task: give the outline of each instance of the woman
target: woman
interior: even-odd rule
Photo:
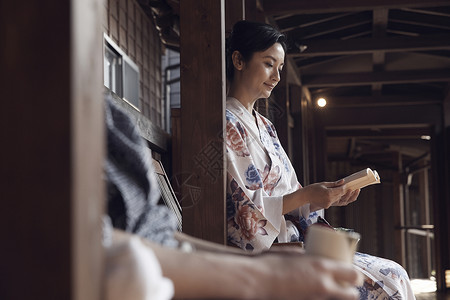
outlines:
[[[323,210],[331,206],[343,206],[355,201],[359,194],[359,190],[352,192],[346,190],[345,181],[315,183],[302,188],[298,181],[292,165],[282,147],[272,123],[253,109],[257,99],[269,97],[273,89],[280,80],[280,73],[284,65],[286,47],[285,36],[269,25],[244,21],[236,23],[227,42],[227,78],[230,84],[226,107],[227,133],[226,138],[227,160],[227,206],[228,242],[244,249],[259,251],[270,248],[275,241],[282,242],[303,241],[304,232],[308,226],[323,218]],[[365,286],[360,288],[361,298],[379,299],[385,296],[402,299],[414,299],[406,272],[396,263],[375,257],[358,253],[355,257],[354,262],[366,276]]]

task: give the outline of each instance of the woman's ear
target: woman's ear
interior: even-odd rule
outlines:
[[[232,59],[234,67],[238,70],[241,71],[244,65],[244,61],[242,56],[240,52],[238,51],[234,51],[232,55]]]

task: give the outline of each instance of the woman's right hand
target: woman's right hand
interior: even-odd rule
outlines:
[[[283,214],[293,210],[310,202],[310,210],[313,211],[320,209],[326,209],[333,205],[337,205],[341,206],[346,205],[356,200],[359,194],[359,189],[353,192],[347,189],[345,185],[345,181],[343,179],[333,182],[321,182],[308,185],[290,194],[284,196]]]
[[[350,194],[350,193],[346,188],[344,184],[344,180],[340,180],[335,182],[321,182],[308,185],[303,188],[303,197],[306,197],[308,202],[313,206],[326,209],[333,205],[335,203],[340,201],[344,197]]]

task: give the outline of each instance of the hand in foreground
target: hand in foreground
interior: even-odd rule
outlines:
[[[350,264],[330,260],[307,255],[270,255],[268,254],[255,258],[261,261],[254,264],[255,270],[252,272],[255,280],[260,280],[262,284],[260,288],[261,296],[257,299],[354,299],[358,299],[359,294],[355,286],[360,286],[363,282],[363,276]],[[267,276],[269,276],[271,280],[264,280]]]

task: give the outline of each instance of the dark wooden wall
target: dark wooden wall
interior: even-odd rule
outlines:
[[[101,216],[104,204],[104,194],[102,180],[102,167],[104,150],[103,127],[102,67],[101,14],[102,1],[36,0],[2,1],[0,5],[0,38],[2,42],[0,49],[0,88],[2,92],[0,115],[0,186],[0,198],[2,205],[0,221],[1,251],[0,270],[0,299],[57,299],[96,300],[101,298],[102,253],[101,242]]]

